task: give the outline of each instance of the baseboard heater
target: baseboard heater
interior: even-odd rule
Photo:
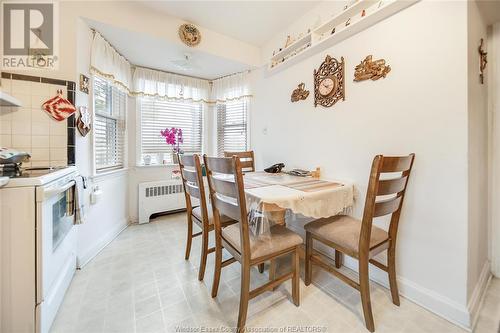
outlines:
[[[152,214],[161,213],[185,209],[185,200],[183,186],[180,180],[169,180],[167,181],[160,181],[141,183],[138,186],[138,192],[139,224],[148,223]]]

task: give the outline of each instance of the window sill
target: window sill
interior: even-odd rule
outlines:
[[[178,164],[176,163],[170,163],[168,164],[164,164],[146,165],[137,165],[134,167],[140,169],[145,168],[169,168],[178,167]]]
[[[99,179],[114,175],[118,175],[122,173],[128,172],[129,168],[127,167],[125,168],[123,168],[114,170],[106,171],[108,172],[98,173],[96,174],[91,177],[90,176],[91,180],[99,180]]]

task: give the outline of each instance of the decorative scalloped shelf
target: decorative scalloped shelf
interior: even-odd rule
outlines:
[[[270,60],[268,68],[268,72],[274,74],[310,56],[334,45],[368,28],[419,1],[420,0],[383,0],[382,2],[378,0],[360,0],[352,5],[348,8],[315,29],[310,33],[293,43],[286,48],[274,55]],[[284,58],[288,56],[290,57],[272,67],[273,62]],[[350,25],[345,26],[345,22],[351,17]],[[361,18],[361,12],[365,9],[365,16]],[[335,34],[331,34],[332,28],[336,28]],[[311,43],[309,47],[304,47],[307,43]],[[295,52],[295,55],[289,56]]]

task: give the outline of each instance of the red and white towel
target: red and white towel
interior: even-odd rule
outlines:
[[[76,112],[76,107],[67,100],[62,97],[62,90],[58,90],[58,95],[48,100],[42,105],[42,109],[50,115],[54,119],[58,121],[64,120]]]

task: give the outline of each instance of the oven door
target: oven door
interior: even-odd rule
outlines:
[[[73,199],[75,180],[68,178],[42,187],[38,187],[36,193],[37,203],[37,303],[39,316],[38,321],[41,327],[41,332],[45,332],[50,326],[76,269],[76,232],[74,226],[75,219]]]

